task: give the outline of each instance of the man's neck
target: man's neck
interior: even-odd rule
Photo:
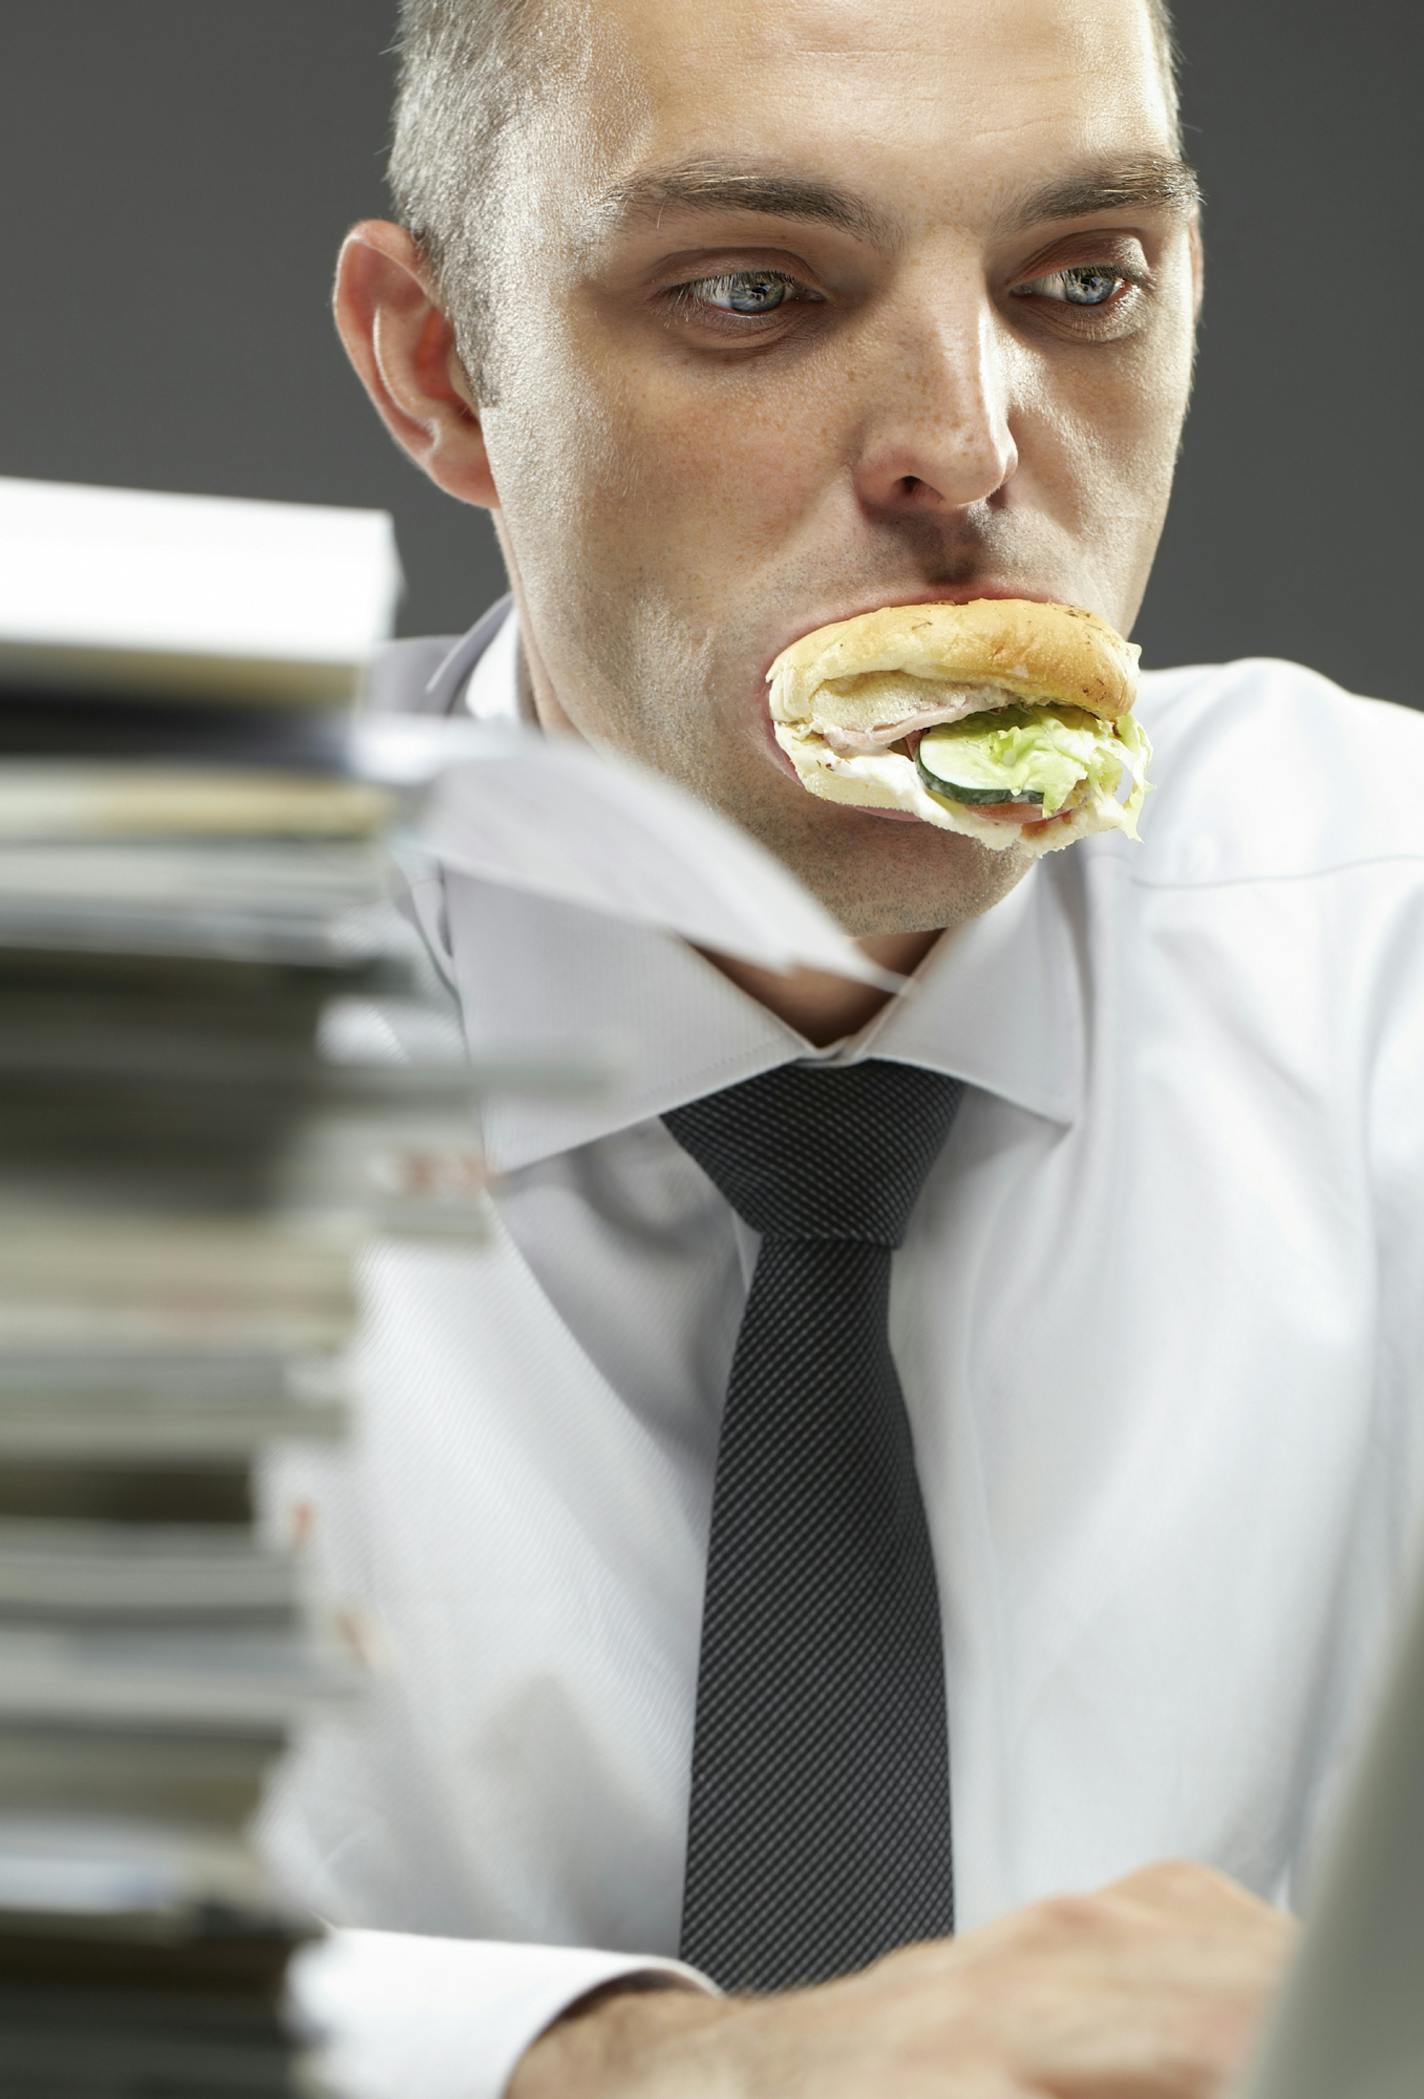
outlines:
[[[894,994],[829,973],[806,968],[787,975],[699,947],[697,951],[739,987],[816,1046],[822,1048],[861,1029]],[[521,614],[521,632],[516,671],[522,714],[533,713],[545,732],[578,734],[558,703],[546,676],[533,680],[529,658],[528,627]],[[855,942],[868,959],[898,974],[911,975],[941,936],[938,930],[865,937]]]
[[[894,994],[826,972],[805,968],[786,975],[732,957],[698,948],[698,952],[741,989],[818,1047],[825,1047],[861,1029]],[[867,958],[880,966],[906,976],[914,972],[941,936],[938,930],[859,938],[855,944]]]

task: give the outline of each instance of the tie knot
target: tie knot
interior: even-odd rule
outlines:
[[[754,1231],[789,1238],[851,1240],[898,1247],[926,1177],[944,1142],[965,1089],[963,1080],[882,1059],[846,1066],[789,1064],[670,1111],[662,1120]]]

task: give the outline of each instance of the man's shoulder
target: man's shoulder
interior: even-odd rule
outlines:
[[[1144,671],[1135,711],[1154,745],[1149,777],[1155,786],[1141,814],[1142,852],[1128,846],[1129,862],[1146,881],[1223,881],[1302,877],[1393,858],[1424,862],[1424,714],[1400,702],[1355,694],[1305,664],[1256,656],[1226,663]]]

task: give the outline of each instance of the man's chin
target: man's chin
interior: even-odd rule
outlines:
[[[755,802],[729,811],[855,939],[955,928],[989,908],[1009,892],[1036,862],[1016,850],[996,852],[971,837],[926,824],[911,814],[829,802],[802,791],[801,808]],[[892,832],[883,818],[901,826]]]

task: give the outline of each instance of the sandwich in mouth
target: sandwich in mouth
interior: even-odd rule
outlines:
[[[961,832],[991,847],[1039,856],[1084,836],[1116,829],[1141,842],[1135,819],[1147,792],[1151,742],[1132,714],[1140,649],[1086,608],[1016,598],[980,598],[968,602],[892,605],[818,628],[784,649],[767,672],[774,735],[808,792],[848,804],[905,811],[941,829]]]

